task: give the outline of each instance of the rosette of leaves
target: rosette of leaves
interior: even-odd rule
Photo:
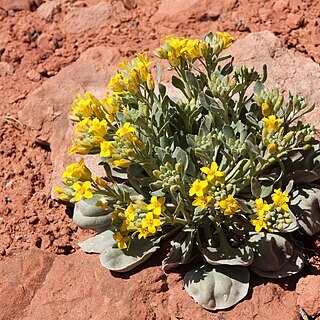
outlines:
[[[293,231],[299,229],[311,236],[320,230],[319,193],[319,150],[313,127],[300,121],[301,115],[313,109],[306,100],[296,95],[285,98],[276,90],[270,90],[263,85],[266,79],[266,66],[260,73],[250,67],[233,67],[233,58],[222,53],[234,40],[230,35],[218,32],[215,36],[211,33],[200,40],[169,36],[164,38],[161,46],[154,55],[169,62],[172,75],[171,83],[176,90],[171,96],[162,82],[159,64],[154,79],[150,68],[151,62],[145,54],[140,54],[130,62],[125,61],[119,65],[119,72],[110,80],[108,97],[100,100],[89,94],[76,100],[72,106],[72,119],[78,123],[71,153],[88,154],[100,154],[100,164],[105,170],[105,177],[94,177],[83,162],[69,165],[63,175],[65,187],[56,189],[60,199],[75,202],[74,219],[79,226],[97,231],[97,235],[79,244],[83,251],[100,254],[101,264],[112,271],[127,272],[145,261],[170,239],[170,250],[162,265],[165,272],[190,261],[199,266],[185,274],[185,288],[195,301],[208,310],[225,309],[235,304],[246,296],[249,286],[250,270],[263,277],[278,278],[292,275],[303,268],[304,254],[295,244]]]

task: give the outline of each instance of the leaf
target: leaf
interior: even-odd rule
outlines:
[[[246,267],[232,266],[212,266],[207,264],[188,272],[184,278],[185,290],[196,302],[204,308],[210,310],[217,310],[229,308],[234,305],[246,296],[249,288],[249,284],[250,274]]]
[[[156,251],[160,248],[160,247],[153,244],[153,242],[147,239],[141,239],[133,238],[131,242],[129,250],[122,250],[118,248],[107,248],[101,253],[100,257],[100,261],[103,266],[108,269],[112,271],[121,272],[126,272],[131,270],[145,261]]]
[[[214,265],[228,265],[249,266],[253,262],[254,256],[253,250],[249,247],[245,246],[241,246],[237,248],[232,247],[227,244],[221,244],[218,248],[208,247],[202,249],[202,253],[205,259],[209,264]]]
[[[311,186],[305,185],[307,186],[300,186],[293,190],[292,194],[292,198],[290,200],[290,208],[297,218],[298,223],[301,228],[304,232],[310,236],[314,235],[320,231],[320,186],[310,185]]]
[[[254,93],[256,94],[260,94],[261,92],[265,87],[262,82],[258,81],[257,81],[254,86]]]
[[[194,235],[195,231],[193,230],[189,232],[182,231],[178,234],[175,239],[170,242],[171,246],[170,251],[168,255],[162,262],[162,269],[166,271],[179,265],[189,263],[192,258],[191,254],[192,254],[194,239]]]
[[[106,212],[103,208],[96,206],[91,205],[81,200],[75,204],[74,212],[73,217],[74,222],[81,228],[86,229],[91,229],[97,232],[101,232],[104,231],[110,227],[112,219],[111,220],[111,215]]]
[[[166,92],[166,86],[162,85],[164,84],[159,83],[158,86],[159,92],[162,98],[165,96]]]
[[[83,251],[89,253],[100,253],[102,252],[109,247],[115,246],[116,242],[113,237],[115,231],[111,230],[107,230],[91,238],[79,243],[78,244]]]
[[[186,70],[185,73],[188,84],[194,88],[199,90],[199,84],[196,77],[195,77],[193,73],[188,70]]]
[[[176,77],[177,76],[172,76],[172,80],[171,81],[174,87],[178,88],[180,90],[186,95],[185,89],[185,85],[182,80]]]
[[[248,207],[245,200],[241,199],[237,199],[238,207],[239,205],[240,210],[244,213],[252,214],[252,210]]]
[[[234,131],[230,126],[226,125],[223,128],[223,132],[227,142],[228,142],[230,138],[231,140],[235,141],[236,139]]]
[[[251,180],[251,192],[253,196],[257,199],[261,197],[261,191],[262,193],[261,186],[259,181],[256,177],[252,177]]]
[[[251,246],[255,253],[254,261],[251,266],[254,272],[262,276],[272,278],[280,278],[288,276],[298,272],[303,267],[303,263],[301,263],[301,254],[292,245],[288,240],[281,236],[276,234],[259,232],[260,233],[251,233],[251,237],[246,242],[247,245]]]

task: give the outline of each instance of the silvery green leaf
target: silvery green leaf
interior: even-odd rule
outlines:
[[[99,234],[98,234],[91,238],[79,243],[78,244],[83,251],[89,253],[100,253],[102,252],[109,247],[115,246],[116,242],[113,238],[114,232],[113,230],[107,230],[103,232]]]
[[[106,212],[103,208],[93,205],[89,204],[81,200],[75,204],[74,212],[73,217],[74,222],[81,228],[87,229],[91,229],[97,232],[101,232],[109,228],[111,224],[112,218],[111,220],[111,215]]]
[[[158,189],[160,190],[152,191],[151,194],[153,196],[161,197],[165,196],[165,191],[164,193],[163,189]]]
[[[199,91],[199,84],[197,79],[194,75],[193,73],[188,70],[186,70],[185,73],[188,84],[194,88],[194,89],[198,89]]]
[[[237,199],[238,207],[239,205],[240,210],[244,213],[252,214],[252,210],[248,207],[245,200],[241,199]]]
[[[185,290],[196,302],[204,308],[210,310],[217,310],[229,308],[234,305],[246,296],[249,288],[250,274],[246,267],[232,266],[213,266],[206,264],[187,273],[184,278]]]
[[[225,138],[226,138],[226,141],[229,141],[229,139],[233,140],[234,142],[236,139],[234,131],[230,126],[226,125],[222,128]]]
[[[250,237],[246,240],[246,244],[252,248],[254,252],[255,257],[253,262],[251,266],[253,270],[257,273],[262,272],[278,272],[284,265],[288,263],[292,255],[294,250],[292,244],[288,240],[281,236],[277,234],[268,233],[260,232],[258,233],[252,232]]]
[[[251,192],[253,196],[257,199],[261,197],[261,186],[259,181],[256,177],[252,177],[251,180]]]
[[[307,234],[311,236],[319,232],[320,230],[320,187],[315,185],[311,185],[309,186],[301,186],[293,190],[292,197],[290,201],[290,208],[297,218],[299,225],[303,231]]]
[[[212,265],[228,265],[249,266],[253,262],[254,256],[253,250],[247,246],[241,246],[237,248],[234,248],[226,244],[221,246],[217,248],[211,247],[204,248],[201,250],[204,257],[207,262]]]
[[[254,86],[254,93],[256,94],[260,94],[261,92],[265,87],[260,81],[257,81]]]
[[[192,254],[194,238],[195,230],[188,232],[181,232],[177,235],[175,239],[170,242],[171,246],[170,251],[168,255],[162,262],[162,269],[166,271],[179,265],[189,263],[192,257]]]
[[[116,247],[111,247],[107,248],[101,253],[100,257],[100,261],[103,266],[108,269],[112,271],[121,272],[126,272],[131,270],[145,261],[156,251],[160,248],[160,247],[153,244],[153,242],[147,239],[141,239],[133,238],[131,242],[129,250],[122,250]]]
[[[172,80],[171,81],[174,87],[176,87],[176,88],[181,90],[184,94],[185,92],[185,86],[182,80],[176,77],[177,76],[172,76]]]
[[[303,268],[304,264],[304,257],[302,253],[298,250],[294,248],[292,255],[285,265],[282,266],[279,270],[275,271],[266,271],[259,269],[253,269],[259,276],[267,278],[280,278],[287,277],[293,275],[297,273]]]

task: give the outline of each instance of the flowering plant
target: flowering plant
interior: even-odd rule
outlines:
[[[74,220],[80,227],[94,229],[99,234],[79,244],[84,251],[100,253],[101,264],[112,271],[127,272],[142,263],[158,250],[165,239],[171,239],[171,250],[162,263],[164,271],[195,259],[199,266],[185,274],[185,290],[204,308],[211,310],[228,308],[246,296],[249,285],[249,268],[262,277],[278,278],[297,273],[304,265],[304,255],[295,245],[293,231],[299,229],[311,236],[320,230],[319,206],[314,206],[319,198],[319,187],[316,183],[320,176],[318,141],[311,125],[302,123],[299,116],[311,110],[306,100],[290,93],[286,101],[278,91],[265,88],[266,67],[261,74],[251,68],[233,66],[233,57],[221,54],[235,41],[229,34],[217,32],[206,36],[200,40],[166,36],[154,55],[161,59],[167,60],[173,73],[171,82],[177,93],[167,93],[169,87],[160,82],[160,67],[157,63],[157,82],[151,72],[152,63],[146,53],[138,54],[131,62],[125,61],[118,66],[118,73],[111,78],[105,98],[99,100],[91,94],[79,95],[72,105],[70,118],[76,122],[75,135],[70,154],[100,154],[100,164],[105,170],[105,177],[93,176],[83,159],[67,166],[62,176],[65,188],[56,188],[59,199],[75,203]]]

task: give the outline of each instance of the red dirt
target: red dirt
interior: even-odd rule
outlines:
[[[66,33],[62,21],[71,7],[79,9],[85,6],[90,7],[102,1],[88,0],[81,1],[65,0],[61,1],[61,9],[54,14],[52,21],[46,21],[40,18],[36,9],[41,1],[20,0],[29,10],[16,11],[13,5],[9,10],[11,1],[3,0],[4,6],[0,0],[0,92],[3,101],[0,106],[0,260],[15,253],[35,246],[50,252],[67,254],[78,248],[76,244],[85,233],[77,228],[67,214],[65,207],[50,199],[50,179],[52,168],[50,161],[50,148],[35,143],[30,131],[15,120],[27,95],[37,88],[46,80],[77,59],[81,53],[90,47],[103,44],[119,48],[122,56],[129,56],[138,51],[153,50],[159,45],[159,39],[168,33],[201,37],[208,31],[224,30],[231,33],[239,39],[251,32],[269,30],[275,33],[285,46],[308,56],[318,63],[320,62],[320,0],[222,0],[218,15],[209,12],[189,13],[188,18],[182,13],[176,15],[174,21],[155,24],[149,20],[158,11],[160,0],[113,0],[105,1],[119,9],[119,14],[112,24],[100,30],[95,30],[88,36],[78,36]]]

